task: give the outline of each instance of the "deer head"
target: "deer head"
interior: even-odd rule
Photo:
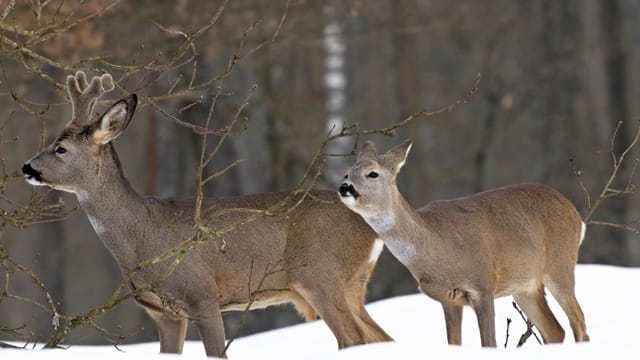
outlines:
[[[392,148],[383,154],[378,155],[375,146],[372,142],[367,141],[359,153],[355,164],[346,171],[345,180],[339,189],[340,197],[343,203],[352,210],[365,217],[372,216],[381,212],[396,200],[399,195],[396,184],[396,177],[405,162],[412,145],[411,141],[407,139],[402,143]]]
[[[78,193],[94,183],[103,163],[102,156],[113,156],[110,144],[129,124],[137,103],[137,95],[133,94],[115,103],[100,116],[93,117],[94,106],[103,94],[112,90],[114,86],[111,75],[107,74],[93,77],[91,82],[87,82],[85,74],[80,71],[73,75],[68,76],[66,81],[68,94],[73,108],[72,117],[61,134],[56,140],[27,162],[22,169],[24,175],[27,181],[33,185],[42,185],[73,193]]]

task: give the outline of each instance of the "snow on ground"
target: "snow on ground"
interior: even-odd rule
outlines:
[[[526,326],[512,306],[510,297],[496,300],[496,330],[498,344],[505,344],[506,318],[512,318],[508,348],[480,349],[479,334],[475,317],[471,309],[465,309],[463,324],[463,347],[446,346],[446,335],[441,307],[438,303],[420,294],[399,297],[369,304],[368,309],[372,316],[397,342],[393,343],[370,344],[338,351],[335,340],[326,325],[321,321],[298,325],[237,339],[231,346],[228,355],[231,360],[250,359],[399,359],[511,359],[538,359],[542,358],[601,359],[608,357],[624,358],[637,358],[640,354],[640,310],[637,305],[640,297],[640,268],[623,268],[595,265],[579,265],[576,270],[577,296],[585,314],[591,342],[587,344],[575,344],[565,315],[549,294],[550,307],[568,334],[564,345],[539,346],[532,337],[522,349],[515,349],[515,345]],[[122,353],[111,346],[73,346],[66,350],[0,350],[0,358],[20,360],[110,358],[135,359],[201,359],[205,357],[201,342],[191,341],[185,344],[185,351],[182,356],[158,354],[159,343],[150,343],[122,346]]]

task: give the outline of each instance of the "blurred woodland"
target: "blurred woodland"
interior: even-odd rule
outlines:
[[[442,115],[418,118],[397,130],[395,136],[368,136],[383,150],[410,137],[415,145],[399,178],[400,189],[415,207],[433,200],[457,197],[502,185],[523,182],[541,182],[555,187],[572,200],[584,216],[588,212],[585,194],[576,177],[576,172],[592,197],[597,197],[613,168],[611,149],[618,155],[634,140],[640,113],[640,3],[629,0],[446,1],[442,0],[276,0],[186,1],[53,0],[47,1],[0,1],[0,157],[2,161],[0,244],[2,248],[2,288],[22,297],[45,303],[42,289],[25,273],[7,262],[8,257],[40,278],[61,314],[80,314],[103,303],[123,279],[117,265],[99,240],[73,195],[28,185],[18,172],[22,164],[57,136],[72,114],[63,86],[65,76],[84,69],[90,76],[111,72],[119,87],[106,97],[112,101],[134,91],[143,99],[132,124],[115,143],[126,175],[138,193],[162,196],[193,196],[202,138],[189,124],[200,126],[205,123],[213,94],[219,86],[223,92],[212,120],[217,128],[229,123],[255,84],[257,88],[243,112],[241,130],[226,142],[205,172],[213,174],[238,160],[242,161],[204,188],[206,196],[227,196],[294,189],[329,129],[357,123],[361,129],[385,128],[416,112],[444,108],[469,92],[477,73],[483,74],[478,91],[467,102]],[[640,266],[640,235],[616,227],[589,225],[580,256],[580,262]],[[111,331],[131,342],[158,338],[149,317],[129,301],[95,320],[104,331],[86,326],[67,335],[67,343],[103,343]],[[611,187],[626,194],[605,200],[593,218],[635,228],[640,221],[640,205],[632,187],[637,149],[633,148]],[[11,328],[42,342],[51,326],[52,316],[29,301],[5,297],[0,303],[0,338],[12,339]],[[415,281],[385,250],[369,287],[369,301],[417,291]],[[291,307],[283,306],[250,312],[241,335],[302,321]],[[351,157],[328,157],[316,187],[337,190],[345,168],[355,160]],[[329,145],[333,152],[350,152],[355,139],[346,137]],[[31,211],[34,193],[52,206],[43,210],[53,216]],[[239,314],[227,314],[225,322],[229,332],[239,321]],[[611,145],[612,135],[617,127],[616,141]]]

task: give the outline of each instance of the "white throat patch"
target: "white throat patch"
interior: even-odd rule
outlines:
[[[408,266],[417,259],[417,253],[414,244],[409,241],[405,241],[402,239],[392,237],[388,238],[385,238],[384,241],[387,248],[403,265]]]
[[[379,234],[383,234],[392,228],[395,224],[395,218],[394,214],[390,211],[385,211],[376,215],[368,216],[362,216],[365,220],[372,228],[375,231]]]

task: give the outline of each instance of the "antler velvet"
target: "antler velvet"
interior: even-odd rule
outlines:
[[[72,114],[71,125],[76,125],[81,127],[87,124],[91,123],[92,112],[97,101],[103,94],[114,89],[114,83],[111,74],[104,74],[100,76],[94,76],[88,84],[85,72],[79,71],[74,75],[69,75],[66,80],[67,89],[72,106]]]

